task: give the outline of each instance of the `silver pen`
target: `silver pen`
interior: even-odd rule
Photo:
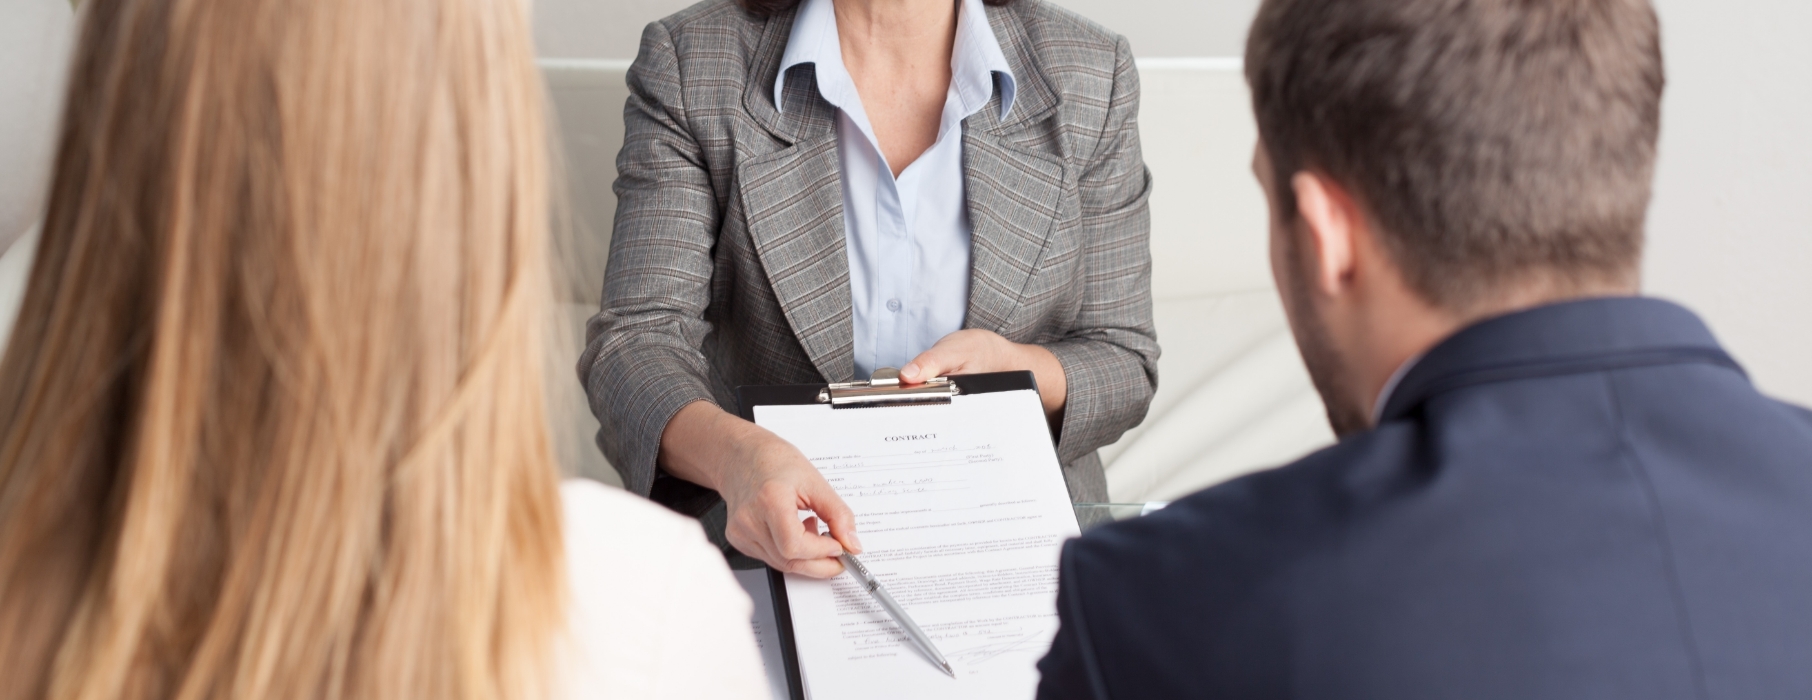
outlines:
[[[909,638],[942,670],[952,678],[956,677],[951,667],[930,639],[860,561],[852,554],[845,552],[839,556],[852,577],[866,589],[869,593],[904,630]]]

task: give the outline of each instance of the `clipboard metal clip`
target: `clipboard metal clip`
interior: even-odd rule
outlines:
[[[899,379],[899,369],[884,366],[874,371],[870,380],[831,384],[819,392],[818,403],[829,403],[833,409],[926,404],[948,404],[960,391],[956,383],[947,377],[937,377],[915,386],[902,386]]]

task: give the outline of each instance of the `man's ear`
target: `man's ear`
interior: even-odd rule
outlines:
[[[1327,296],[1337,296],[1350,286],[1355,268],[1356,228],[1364,224],[1363,214],[1358,209],[1355,200],[1336,182],[1319,173],[1304,171],[1295,174],[1291,179],[1299,216],[1307,233],[1313,287]]]

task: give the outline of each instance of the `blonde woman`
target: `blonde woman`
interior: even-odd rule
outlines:
[[[46,220],[22,312],[0,371],[0,698],[757,698],[762,686],[743,596],[695,524],[615,490],[559,481],[545,421],[543,324],[551,300],[547,254],[548,142],[522,1],[506,0],[88,0]]]

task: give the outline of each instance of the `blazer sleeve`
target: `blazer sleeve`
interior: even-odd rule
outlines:
[[[1156,388],[1159,351],[1152,314],[1149,198],[1152,180],[1142,158],[1138,129],[1139,81],[1128,41],[1118,40],[1112,97],[1096,150],[1080,176],[1081,232],[1084,239],[1084,298],[1077,318],[1064,338],[1046,346],[1062,364],[1068,389],[1058,448],[1059,458],[1066,464],[1111,443],[1143,420]]]
[[[618,174],[614,187],[618,202],[600,311],[587,323],[587,344],[577,367],[593,412],[601,424],[597,442],[629,491],[647,497],[654,483],[661,435],[673,415],[693,401],[712,400],[702,345],[711,325],[703,319],[708,300],[720,211],[702,149],[690,131],[681,83],[681,66],[672,36],[658,21],[645,28],[638,55],[626,75],[630,94],[624,111],[625,139],[617,160]]]

